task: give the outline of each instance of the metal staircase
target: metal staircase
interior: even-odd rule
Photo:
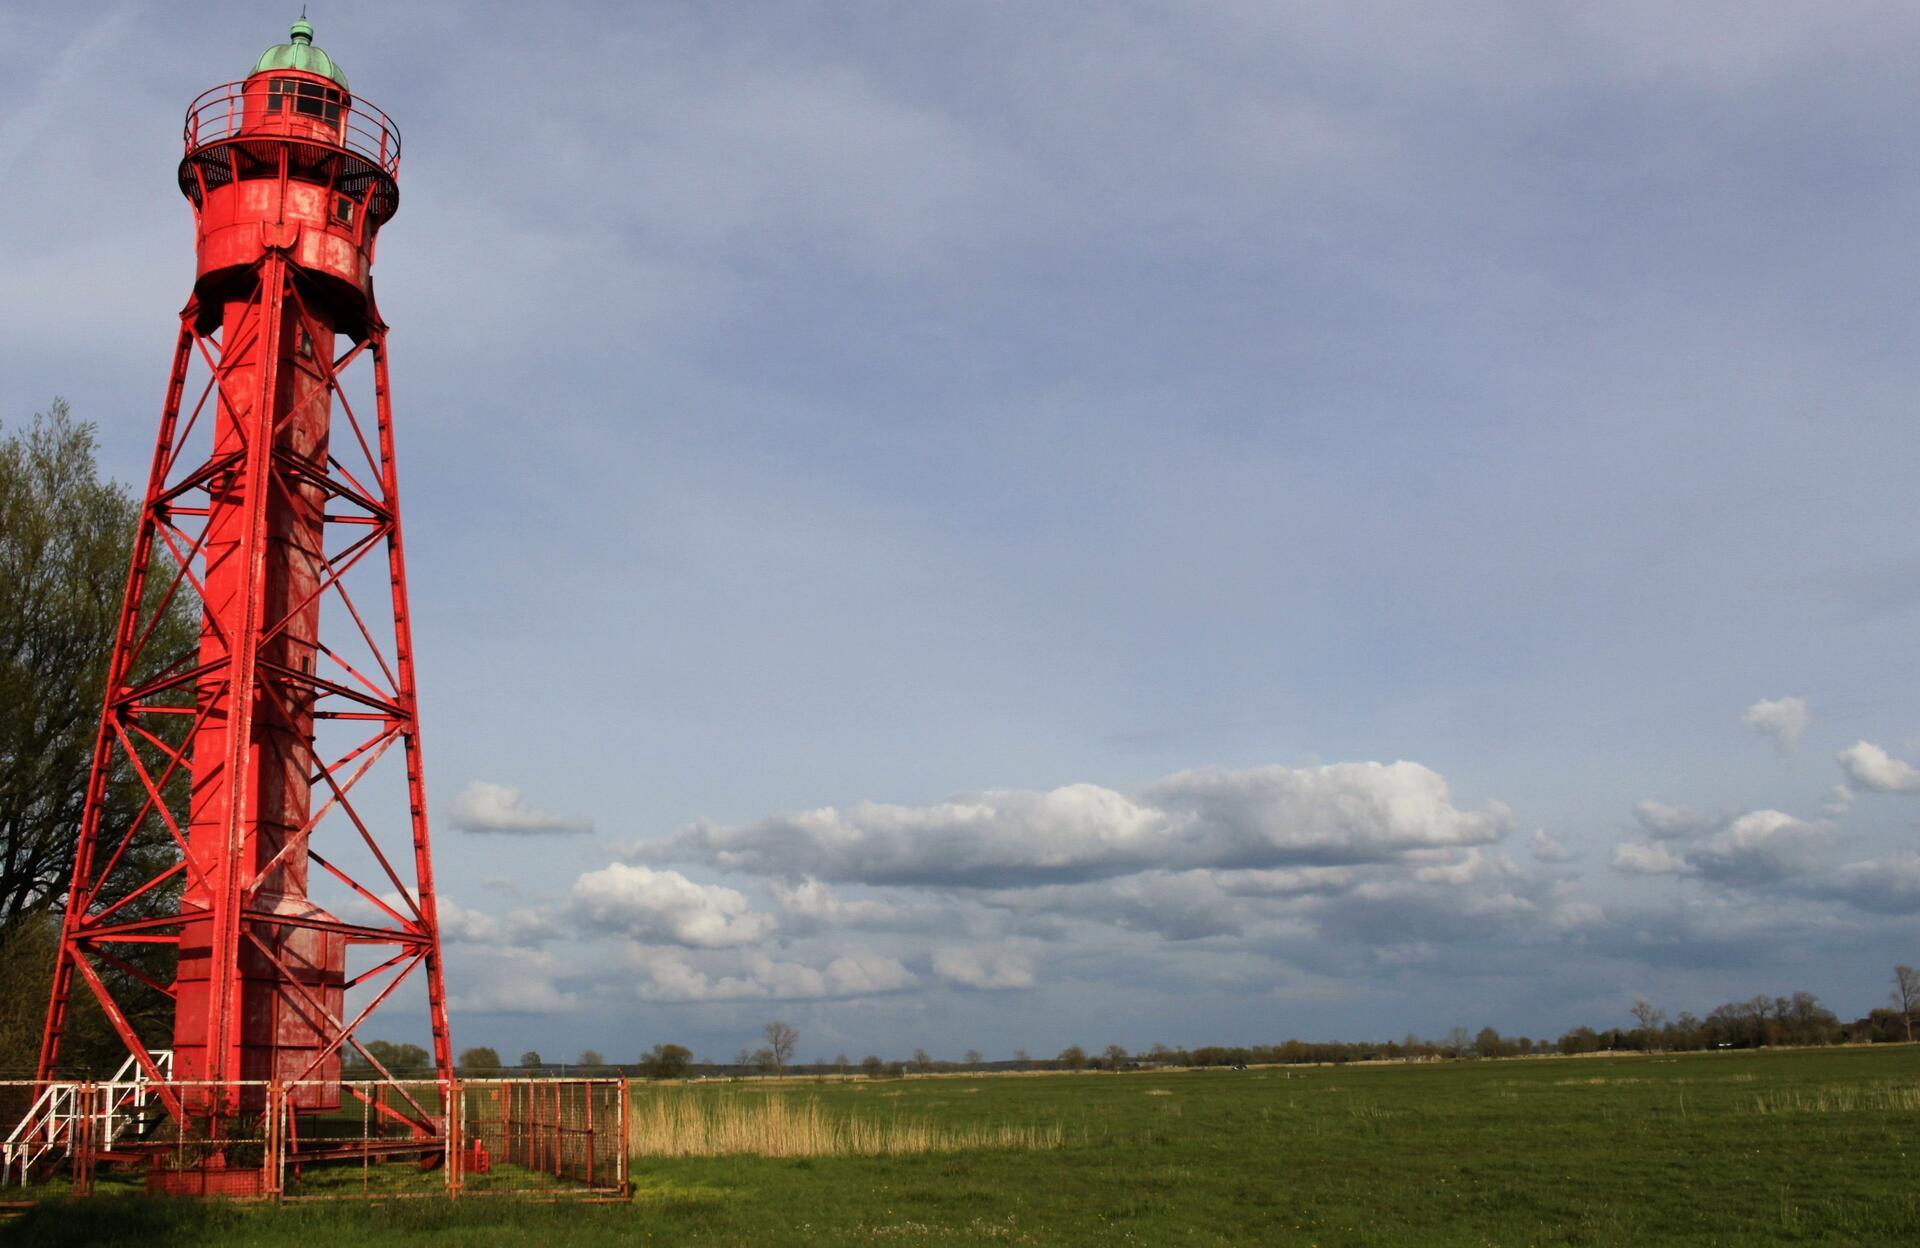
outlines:
[[[63,1156],[71,1154],[76,1128],[84,1118],[91,1118],[92,1148],[103,1151],[130,1131],[137,1133],[147,1116],[150,1082],[136,1057],[130,1055],[110,1080],[96,1083],[65,1081],[50,1083],[7,1138],[0,1156],[0,1188],[14,1184],[25,1186],[34,1164],[57,1151]],[[148,1054],[163,1077],[172,1078],[172,1050],[153,1050]]]

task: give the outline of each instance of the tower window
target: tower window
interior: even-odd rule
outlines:
[[[335,122],[339,119],[344,99],[343,93],[336,89],[306,80],[287,78],[271,78],[266,110],[270,113],[294,112]]]
[[[349,226],[353,225],[356,204],[350,197],[343,195],[336,195],[334,199],[332,215],[335,222],[344,226]]]

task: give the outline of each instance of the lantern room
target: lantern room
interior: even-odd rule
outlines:
[[[249,269],[266,246],[286,249],[303,268],[340,286],[338,297],[363,304],[368,298],[376,231],[397,212],[400,136],[384,112],[352,96],[344,70],[313,41],[313,27],[303,18],[292,25],[289,41],[266,49],[246,79],[207,90],[189,106],[184,129],[185,154],[178,173],[181,190],[194,206],[199,224],[199,288],[204,295],[216,295],[226,280]]]

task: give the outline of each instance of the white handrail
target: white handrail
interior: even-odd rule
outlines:
[[[25,1186],[34,1163],[61,1145],[71,1156],[74,1126],[79,1119],[79,1081],[50,1082],[7,1138],[0,1154],[0,1188],[14,1181],[16,1170],[19,1185]],[[111,1079],[94,1085],[101,1095],[94,1115],[97,1138],[107,1147],[141,1120],[148,1098],[147,1069],[131,1054]],[[147,1057],[164,1078],[170,1079],[174,1063],[171,1050],[154,1050]]]

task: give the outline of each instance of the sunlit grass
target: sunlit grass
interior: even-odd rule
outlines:
[[[829,1111],[817,1096],[788,1094],[757,1096],[689,1090],[663,1092],[633,1103],[629,1125],[629,1149],[635,1157],[702,1157],[744,1155],[783,1158],[860,1156],[881,1157],[986,1149],[1043,1149],[1060,1147],[1066,1137],[1059,1123],[1041,1126],[1008,1124],[939,1124],[926,1117],[908,1117],[887,1109],[877,1114],[851,1109]]]

